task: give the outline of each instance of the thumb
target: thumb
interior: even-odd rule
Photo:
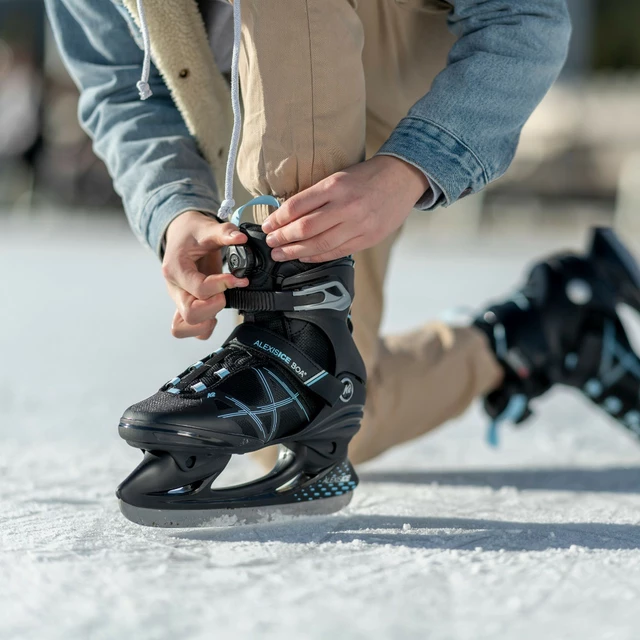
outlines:
[[[247,241],[247,236],[239,230],[237,226],[229,222],[222,223],[211,220],[212,224],[202,225],[198,228],[196,238],[199,244],[208,250],[214,250],[222,247],[231,245],[242,244]]]

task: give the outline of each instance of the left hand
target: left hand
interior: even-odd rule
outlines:
[[[429,181],[422,172],[411,165],[392,156],[375,156],[368,160],[336,173],[288,199],[280,208],[269,216],[261,228],[268,234],[267,243],[273,250],[271,256],[276,261],[299,260],[303,262],[325,262],[343,257],[377,244],[401,226],[417,202],[429,188]]]

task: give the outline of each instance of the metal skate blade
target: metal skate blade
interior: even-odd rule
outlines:
[[[168,510],[152,509],[133,506],[119,499],[121,512],[127,519],[139,525],[167,528],[221,528],[241,525],[260,524],[279,522],[306,517],[327,515],[338,511],[347,506],[351,500],[353,493],[351,491],[342,495],[310,501],[258,507],[218,509],[186,510]]]

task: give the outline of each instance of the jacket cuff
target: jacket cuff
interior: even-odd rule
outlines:
[[[218,201],[217,194],[207,187],[196,184],[189,180],[164,185],[152,193],[145,204],[141,218],[143,222],[139,231],[143,241],[161,258],[163,253],[165,232],[170,223],[181,214],[192,210],[201,212],[215,217],[220,206]]]
[[[474,152],[453,134],[427,119],[408,116],[403,118],[376,155],[389,155],[399,158],[421,170],[426,176],[433,187],[437,187],[441,192],[440,197],[436,199],[423,198],[415,207],[424,210],[433,208],[440,204],[449,206],[462,197],[481,190],[489,181],[484,167]]]

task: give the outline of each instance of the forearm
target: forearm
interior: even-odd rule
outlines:
[[[112,2],[87,3],[83,0],[47,0],[47,8],[54,33],[66,65],[80,90],[79,116],[82,126],[93,139],[95,151],[105,162],[113,179],[116,190],[122,198],[131,227],[142,242],[158,253],[167,226],[178,215],[188,210],[217,212],[219,200],[215,182],[209,166],[200,153],[157,70],[153,66],[150,81],[154,95],[152,100],[141,102],[136,89],[143,54],[132,37],[125,17]]]
[[[190,210],[212,213],[217,212],[219,205],[218,192],[209,166],[199,153],[195,141],[188,133],[179,113],[172,103],[164,106],[158,104],[160,89],[153,86],[155,104],[152,110],[144,107],[144,103],[129,103],[123,106],[115,104],[109,99],[103,100],[98,107],[88,107],[86,115],[82,112],[83,102],[81,98],[81,120],[93,139],[96,154],[104,160],[113,178],[115,188],[121,197],[132,229],[140,241],[159,255],[164,234],[170,222],[183,212]],[[103,126],[108,129],[108,134],[102,136],[99,129]]]
[[[447,66],[436,78],[430,91],[414,105],[392,134],[379,153],[398,157],[420,168],[442,190],[441,203],[450,204],[462,196],[478,191],[505,172],[513,158],[522,127],[557,77],[564,63],[570,34],[570,24],[564,0],[537,0],[525,3],[518,0],[451,0],[454,6],[449,19],[450,28],[459,38],[450,53]]]

